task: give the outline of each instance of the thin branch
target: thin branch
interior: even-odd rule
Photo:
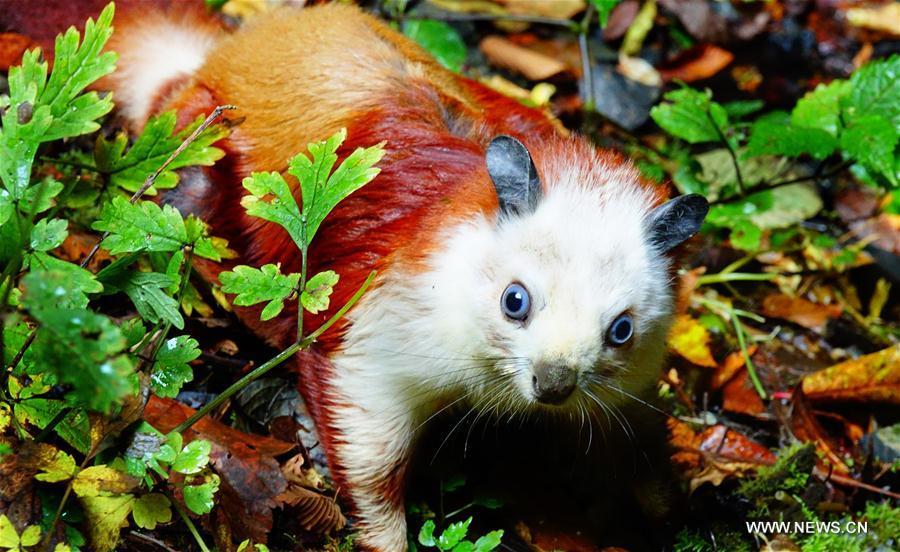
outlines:
[[[594,101],[593,81],[592,64],[587,36],[590,28],[590,23],[594,14],[594,5],[589,3],[584,16],[581,22],[579,32],[579,45],[582,68],[582,78],[583,104],[586,110],[593,111]]]
[[[814,182],[834,176],[845,170],[852,165],[852,161],[845,161],[823,173],[814,173],[810,175],[796,177],[765,185],[755,186],[746,191],[750,193],[754,193],[799,183],[812,181]],[[712,205],[729,204],[743,199],[742,196],[718,199],[709,203]]]
[[[743,197],[746,195],[746,191],[744,182],[737,155],[734,148],[712,116],[708,109],[706,112],[707,117],[714,128],[720,139],[724,144],[731,158],[736,173],[736,177],[740,196]]]
[[[138,190],[134,192],[130,199],[130,203],[135,203],[153,185],[160,174],[192,143],[198,138],[200,134],[208,128],[224,111],[238,109],[234,105],[223,105],[216,107],[210,115],[191,133],[154,173],[149,176]],[[109,231],[103,233],[98,241],[80,265],[83,269],[87,266],[99,250],[102,242],[109,236]]]

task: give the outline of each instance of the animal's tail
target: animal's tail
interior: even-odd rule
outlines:
[[[119,113],[137,128],[141,127],[150,115],[180,89],[203,63],[207,55],[224,33],[222,22],[207,12],[202,0],[117,0],[113,25],[115,29],[106,49],[119,53],[117,71],[97,84],[96,88],[112,91]],[[96,18],[109,0],[30,0],[26,3],[15,0],[0,0],[0,32],[16,33],[30,40],[31,44],[43,47],[47,58],[51,58],[54,36],[72,25],[81,28],[88,17]]]

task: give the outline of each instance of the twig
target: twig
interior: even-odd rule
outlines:
[[[761,382],[748,352],[742,325],[737,315],[732,310],[732,321],[741,351],[744,358],[747,371],[753,385],[756,391],[762,400],[767,400],[768,396]]]
[[[168,433],[181,433],[190,427],[203,417],[254,381],[285,361],[301,350],[307,347],[345,315],[348,310],[359,300],[371,284],[376,274],[373,270],[351,298],[321,326],[300,341],[295,342],[274,357],[250,372],[230,386],[215,398],[197,410],[188,418]],[[298,309],[303,308],[298,303]]]
[[[753,187],[748,190],[749,194],[773,189],[798,183],[812,181],[816,182],[820,180],[832,177],[847,169],[852,163],[852,161],[845,161],[823,173],[814,173],[810,175],[796,177],[765,185],[757,186]],[[711,205],[716,205],[732,203],[741,200],[744,196],[722,198],[710,202]]]
[[[706,112],[707,117],[714,128],[720,139],[724,144],[731,158],[736,173],[736,177],[739,190],[740,197],[744,197],[746,195],[746,191],[742,174],[736,152],[735,152],[734,148],[712,116],[708,109]]]
[[[216,107],[213,111],[179,146],[164,162],[154,173],[149,176],[138,190],[134,192],[130,199],[130,203],[135,203],[155,182],[158,177],[187,147],[197,139],[199,135],[209,127],[224,111],[238,109],[234,105],[223,105]],[[99,250],[102,242],[109,236],[109,231],[103,233],[98,241],[80,265],[83,269],[87,266]]]

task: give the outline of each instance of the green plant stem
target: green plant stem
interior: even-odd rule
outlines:
[[[307,265],[308,246],[301,247],[301,274],[298,286],[297,295],[297,330],[296,341],[299,342],[303,340],[304,324],[304,311],[302,303],[302,295],[305,289],[307,278],[308,263]],[[303,235],[304,243],[306,240],[306,222],[304,217],[304,224]]]
[[[174,498],[170,496],[169,499],[182,519],[200,548],[204,552],[210,552],[209,548],[206,545],[193,522],[181,506]]]
[[[740,348],[745,361],[745,365],[749,376],[756,391],[762,400],[767,400],[768,396],[759,378],[754,365],[747,350],[745,338],[742,325],[737,314],[732,312],[731,320],[734,327]]]
[[[343,317],[362,296],[371,284],[376,274],[373,270],[351,298],[321,326],[300,341],[295,342],[272,358],[247,374],[230,386],[215,398],[200,408],[192,415],[172,430],[170,434],[183,432],[227,400],[251,383],[288,359],[299,351],[308,347],[321,335]]]
[[[726,137],[707,109],[706,113],[707,117],[712,125],[715,129],[721,141],[725,146],[730,156],[736,173],[736,177],[739,190],[739,196],[743,198],[746,194],[745,184],[735,149]]]
[[[725,272],[724,271],[716,274],[706,275],[698,277],[697,282],[698,286],[737,281],[770,281],[776,278],[779,274],[769,273],[755,273]]]

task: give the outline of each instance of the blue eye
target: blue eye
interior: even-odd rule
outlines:
[[[630,340],[633,335],[634,324],[631,316],[627,313],[622,313],[613,321],[608,330],[607,335],[607,341],[611,346],[618,347],[625,345]]]
[[[528,292],[522,284],[512,283],[504,291],[501,298],[501,308],[504,314],[508,317],[515,320],[523,320],[528,314],[530,310],[530,297]]]

